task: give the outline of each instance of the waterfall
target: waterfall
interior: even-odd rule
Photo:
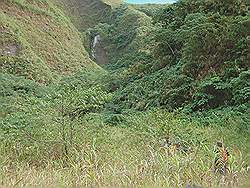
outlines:
[[[108,60],[105,48],[103,42],[102,40],[101,42],[101,37],[100,35],[96,35],[94,38],[94,39],[91,46],[91,54],[92,52],[91,56],[94,61],[98,64],[100,65],[101,64],[105,64],[109,61]]]
[[[92,46],[92,58],[96,59],[96,47],[99,43],[101,39],[100,35],[96,35],[94,38]]]

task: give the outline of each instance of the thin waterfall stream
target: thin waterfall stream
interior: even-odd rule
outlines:
[[[96,61],[97,64],[106,64],[107,62],[107,56],[106,51],[103,45],[103,43],[101,39],[101,36],[100,35],[96,35],[94,38],[92,45],[92,49],[91,54],[92,58]]]

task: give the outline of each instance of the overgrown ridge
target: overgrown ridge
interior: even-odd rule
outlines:
[[[0,121],[0,187],[193,187],[249,187],[248,177],[249,173],[249,135],[250,131],[249,106],[249,4],[243,0],[181,0],[172,5],[127,5],[118,0],[1,0],[0,5]],[[98,62],[99,47],[101,47],[101,53],[105,52],[105,64],[97,65],[94,61]],[[96,40],[100,46],[95,50]]]
[[[66,13],[69,15],[73,22],[80,31],[83,31],[89,28],[94,26],[99,22],[104,21],[109,17],[111,10],[111,5],[110,5],[106,3],[101,0],[70,0],[72,1],[64,0],[54,0],[59,4],[61,4]]]

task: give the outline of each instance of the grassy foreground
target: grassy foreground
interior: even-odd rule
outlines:
[[[232,127],[238,125],[238,120],[234,119],[222,120],[224,125],[231,124],[228,128],[222,127],[221,123],[206,121],[208,126],[195,120],[189,120],[185,117],[171,113],[155,111],[144,114],[128,115],[123,118],[125,122],[115,127],[104,124],[100,115],[96,114],[92,114],[82,119],[74,125],[74,138],[68,146],[68,153],[66,156],[60,142],[35,140],[30,138],[29,143],[16,142],[14,146],[11,142],[1,142],[1,153],[5,153],[1,158],[1,184],[5,187],[21,186],[30,187],[76,187],[80,186],[95,187],[183,187],[189,184],[201,185],[205,187],[238,187],[247,174],[245,146],[247,145],[247,137],[243,134],[239,134],[238,130]],[[214,150],[215,140],[223,140],[229,146],[230,156],[229,162],[227,166],[228,172],[224,175],[214,172],[214,161],[216,156]],[[166,134],[170,136],[172,141],[171,145],[167,147],[162,147],[161,141]],[[57,137],[57,130],[47,130],[51,138]],[[174,146],[174,142],[178,142],[182,145],[178,151]],[[168,129],[164,135],[161,127],[167,125]]]
[[[1,122],[0,165],[1,169],[0,182],[1,187],[151,187],[184,187],[190,185],[198,185],[204,187],[238,187],[242,185],[247,176],[247,171],[249,135],[248,129],[249,121],[247,114],[229,110],[217,111],[204,114],[189,115],[178,112],[168,112],[161,110],[153,110],[146,112],[125,111],[121,114],[114,114],[108,111],[106,106],[111,95],[97,85],[98,82],[93,80],[94,75],[86,74],[67,78],[59,84],[40,88],[34,84],[27,85],[32,88],[10,92],[11,86],[5,89],[9,91],[8,95],[2,96],[1,101],[7,114],[1,114]],[[229,153],[229,157],[224,166],[226,172],[221,172],[221,166],[215,166],[215,161],[218,156],[216,152],[216,141],[222,141]],[[74,87],[80,84],[79,88]]]

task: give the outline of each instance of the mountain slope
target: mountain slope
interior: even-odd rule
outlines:
[[[129,108],[133,108],[141,110],[146,110],[153,107],[158,107],[170,109],[184,109],[188,111],[203,111],[220,107],[242,105],[245,107],[249,102],[250,97],[249,90],[249,58],[249,11],[247,1],[230,1],[222,3],[216,0],[212,1],[202,1],[189,0],[185,1],[180,1],[175,4],[163,7],[154,11],[152,20],[144,14],[125,6],[119,8],[113,12],[111,21],[107,24],[100,24],[95,33],[102,34],[103,41],[107,41],[108,44],[107,51],[111,60],[108,68],[116,74],[112,74],[113,83],[110,84],[112,90],[116,89],[116,96],[114,102],[120,109]]]
[[[101,22],[105,22],[109,18],[111,11],[111,7],[114,5],[118,5],[120,2],[120,0],[69,0],[55,0],[58,4],[62,5],[62,6],[66,13],[71,19],[72,21],[80,31],[83,31],[87,29],[96,25],[97,23]]]
[[[88,54],[82,44],[80,36],[76,28],[64,14],[61,10],[56,7],[50,0],[37,1],[31,0],[25,0],[21,1],[15,0],[5,0],[0,2],[0,52],[1,56],[0,61],[1,70],[5,72],[20,75],[41,82],[47,82],[52,80],[59,75],[65,74],[76,71],[83,68],[96,67],[96,65],[89,59]]]

